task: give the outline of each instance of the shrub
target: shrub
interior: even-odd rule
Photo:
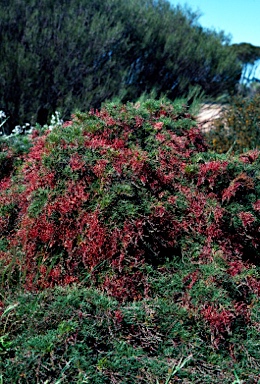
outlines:
[[[166,377],[169,366],[168,356],[177,364],[181,356],[196,355],[195,364],[207,359],[204,382],[219,382],[225,379],[224,373],[229,366],[227,382],[231,382],[233,365],[242,379],[250,372],[250,382],[255,384],[258,356],[256,341],[259,322],[257,314],[260,291],[259,268],[260,179],[259,174],[259,150],[253,150],[238,156],[209,153],[200,131],[182,103],[171,104],[166,101],[148,100],[139,104],[105,104],[100,110],[87,113],[75,113],[71,120],[50,130],[34,131],[31,138],[32,145],[29,150],[1,181],[0,200],[1,239],[0,248],[1,280],[2,295],[0,306],[3,333],[1,337],[8,378],[12,376],[12,372],[24,382],[37,371],[40,381],[49,380],[50,371],[60,381],[66,369],[69,382],[91,375],[93,382],[154,382]],[[102,306],[102,315],[97,314],[84,290],[82,302],[76,298],[70,313],[66,314],[67,306],[59,316],[59,298],[55,297],[50,316],[47,309],[53,298],[48,298],[43,322],[39,319],[39,334],[33,334],[28,338],[23,324],[27,314],[20,313],[26,305],[22,294],[18,299],[23,305],[6,317],[8,304],[13,305],[9,297],[13,291],[25,290],[24,296],[33,300],[36,291],[41,299],[59,285],[69,292],[72,283],[78,296],[82,287],[90,287],[95,298],[99,293],[110,306]],[[177,374],[181,381],[202,374],[187,365],[187,369]],[[12,326],[12,320],[19,323],[23,333],[20,340]],[[55,362],[61,354],[64,360],[58,369],[52,371]],[[222,363],[222,369],[216,368],[214,381],[211,370]],[[84,344],[83,355],[89,367],[79,358]],[[91,307],[80,310],[85,301]],[[94,314],[90,324],[87,319],[90,313]],[[81,317],[85,328],[81,329]],[[66,364],[73,361],[71,368]],[[60,340],[55,347],[54,340]]]
[[[229,262],[235,257],[256,260],[259,243],[259,182],[258,175],[259,153],[255,151],[230,160],[220,156],[207,154],[202,136],[183,106],[147,100],[143,105],[128,104],[124,105],[108,104],[99,111],[92,111],[86,114],[77,113],[72,121],[34,138],[34,142],[13,182],[5,180],[1,188],[2,236],[8,234],[9,249],[0,257],[5,264],[16,253],[18,261],[11,266],[17,269],[27,289],[37,289],[79,281],[103,263],[114,271],[101,278],[104,288],[113,295],[120,295],[121,299],[143,297],[145,290],[145,279],[142,272],[142,264],[160,265],[166,257],[176,254],[187,255],[191,260],[210,259],[216,250],[221,251]]]
[[[234,98],[231,103],[221,118],[214,123],[213,128],[207,135],[208,140],[210,144],[211,149],[220,153],[224,153],[230,150],[241,153],[247,150],[258,149],[260,145],[260,94],[256,94],[252,97],[245,98],[239,97]]]
[[[225,384],[234,383],[235,377],[248,384],[257,384],[259,376],[259,359],[257,322],[259,325],[259,303],[256,303],[252,315],[252,324],[246,322],[247,307],[241,305],[236,308],[239,315],[235,321],[234,312],[209,306],[203,310],[203,317],[199,317],[194,310],[194,291],[190,299],[187,291],[177,299],[178,290],[182,290],[181,283],[172,275],[174,264],[166,264],[166,268],[170,272],[154,271],[153,284],[168,283],[166,287],[161,286],[160,296],[137,302],[121,304],[97,290],[74,286],[63,288],[47,289],[37,295],[29,293],[17,294],[5,300],[5,310],[0,319],[0,376],[4,383],[34,384],[52,382],[101,384],[110,383],[119,384],[169,382],[179,382],[192,383],[196,382],[217,384],[221,381]],[[212,348],[211,338],[215,343],[220,331],[225,333],[225,338],[217,348]],[[236,327],[231,328],[231,320]]]

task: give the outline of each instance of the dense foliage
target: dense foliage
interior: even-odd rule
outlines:
[[[165,93],[171,98],[188,93],[190,88],[198,87],[210,96],[233,90],[240,77],[241,67],[237,60],[236,53],[231,52],[228,40],[223,34],[203,29],[198,23],[196,14],[178,7],[171,6],[167,1],[139,0],[99,0],[95,1],[85,0],[51,0],[40,2],[35,0],[15,1],[0,1],[0,48],[1,52],[0,75],[0,106],[10,118],[7,122],[11,130],[15,125],[27,122],[44,124],[53,112],[59,108],[67,119],[76,107],[86,111],[91,107],[99,107],[103,101],[115,97],[125,100],[135,100],[145,92],[149,94],[153,90],[155,96]]]
[[[77,287],[47,290],[36,295],[27,293],[14,296],[5,302],[6,308],[1,320],[0,347],[0,376],[4,384],[46,383],[109,384],[158,384],[192,383],[199,384],[238,384],[259,384],[259,302],[255,301],[250,318],[242,315],[248,309],[244,306],[237,307],[241,314],[236,318],[223,308],[213,311],[208,323],[194,309],[193,303],[197,300],[194,288],[190,290],[183,276],[188,266],[175,259],[172,264],[167,265],[150,276],[150,282],[156,293],[143,301],[121,304],[96,290]],[[226,291],[221,291],[217,284],[203,284],[202,278],[195,291],[201,290],[206,296],[224,300],[224,294],[230,289],[227,285]],[[216,348],[211,345],[219,330],[212,324],[215,320],[219,328],[226,329],[224,342]],[[220,261],[215,264],[215,277],[223,275],[223,265]],[[210,269],[204,267],[205,282],[210,279]]]
[[[241,43],[239,44],[234,44],[231,46],[231,50],[235,53],[243,65],[243,69],[241,79],[241,83],[248,83],[246,84],[258,79],[255,79],[255,73],[257,68],[259,64],[260,54],[260,47],[247,43]]]
[[[231,152],[235,152],[242,153],[247,150],[260,149],[260,94],[256,92],[253,96],[244,98],[240,97],[233,98],[230,103],[226,106],[225,111],[219,119],[215,120],[211,130],[207,134],[207,138],[210,145],[213,150],[221,153],[230,151]]]
[[[107,104],[98,111],[92,110],[88,113],[76,113],[71,120],[51,130],[33,131],[30,145],[12,147],[2,143],[1,161],[0,204],[1,237],[0,250],[1,303],[0,366],[4,383],[36,383],[58,381],[68,383],[140,383],[171,382],[196,383],[232,383],[238,377],[250,384],[258,384],[259,362],[258,336],[260,323],[259,312],[260,278],[259,272],[260,218],[260,153],[256,150],[234,157],[209,153],[200,131],[182,103],[149,100],[143,103]]]

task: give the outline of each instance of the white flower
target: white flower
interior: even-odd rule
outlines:
[[[4,111],[0,110],[0,118],[6,118],[6,115]]]
[[[4,112],[2,111],[0,111],[0,119],[5,119],[1,122],[0,123],[0,128],[4,125],[8,118],[6,118],[6,116]]]
[[[15,126],[15,127],[12,131],[13,134],[16,135],[21,134],[23,131],[22,127],[19,125]]]
[[[60,112],[56,111],[54,112],[56,113],[51,116],[50,126],[49,124],[48,128],[50,130],[52,130],[56,125],[56,127],[58,126],[62,126],[64,122],[63,121],[60,117]]]

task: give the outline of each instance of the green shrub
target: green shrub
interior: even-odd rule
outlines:
[[[106,103],[99,111],[79,112],[69,121],[50,130],[33,133],[31,147],[0,181],[0,237],[1,331],[0,336],[3,379],[13,383],[50,382],[52,376],[58,382],[124,383],[175,382],[231,383],[237,378],[256,384],[259,370],[257,340],[259,325],[257,314],[260,291],[259,256],[260,192],[260,152],[255,150],[235,156],[208,152],[201,133],[182,102],[173,105],[166,101],[148,100],[137,104]]]
[[[176,382],[217,384],[221,381],[226,384],[235,382],[235,377],[246,383],[256,384],[259,371],[259,359],[257,323],[259,323],[259,304],[255,305],[252,319],[256,325],[248,323],[241,313],[233,330],[228,332],[217,348],[213,348],[211,331],[205,325],[194,304],[195,290],[189,295],[188,280],[183,280],[185,265],[175,259],[175,263],[165,264],[165,269],[155,271],[150,276],[150,282],[154,289],[154,296],[138,302],[121,304],[97,290],[76,286],[63,288],[49,289],[37,294],[25,293],[6,297],[5,309],[0,319],[0,376],[5,384],[46,383],[87,383],[91,384],[120,383],[172,383]],[[223,266],[220,261],[215,264],[215,278]],[[219,290],[216,283],[211,287],[208,283],[208,290]],[[203,277],[210,279],[210,269]]]

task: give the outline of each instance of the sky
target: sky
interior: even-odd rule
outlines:
[[[240,43],[244,42],[259,46],[260,46],[260,0],[170,0],[170,4],[183,6],[186,4],[194,11],[198,11],[202,15],[199,19],[199,24],[204,27],[214,29],[217,31],[223,30],[226,35],[232,35],[231,43]]]

